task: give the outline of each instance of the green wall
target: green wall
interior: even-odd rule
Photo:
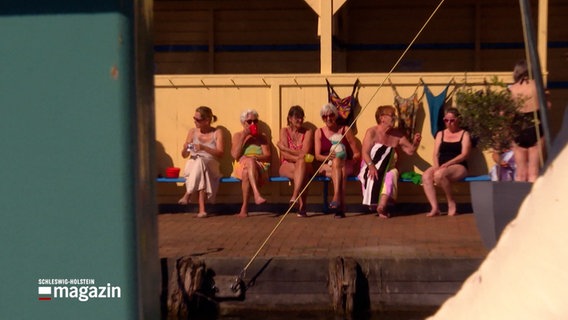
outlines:
[[[2,152],[0,188],[1,290],[0,319],[113,319],[158,318],[158,284],[154,208],[152,201],[152,183],[140,175],[148,170],[153,156],[140,154],[140,147],[152,141],[152,110],[139,110],[151,108],[153,96],[151,89],[141,98],[136,92],[136,86],[153,81],[145,73],[144,66],[136,65],[139,42],[133,32],[137,7],[145,1],[115,1],[105,0],[86,3],[79,1],[61,1],[51,4],[35,1],[4,1],[0,6],[0,55],[2,62],[0,69],[0,148]],[[93,279],[96,286],[120,286],[122,297],[111,299],[98,298],[83,302],[74,299],[54,298],[49,301],[39,301],[38,279]],[[150,128],[138,128],[141,123]]]

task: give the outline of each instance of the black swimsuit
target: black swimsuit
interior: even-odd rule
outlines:
[[[459,141],[457,142],[444,142],[444,129],[441,134],[442,134],[442,139],[439,150],[438,160],[440,165],[441,165],[447,162],[461,154],[462,150],[462,140],[466,130],[463,131]],[[463,165],[466,168],[468,168],[466,160],[457,164]]]
[[[514,140],[517,145],[523,148],[528,148],[536,145],[538,140],[538,135],[537,137],[534,115],[533,111],[527,113],[523,113],[516,119],[520,127],[518,136]],[[537,117],[536,121],[539,123],[538,128],[540,137],[544,136],[543,135],[543,130],[542,125],[540,122],[540,113],[537,113]]]

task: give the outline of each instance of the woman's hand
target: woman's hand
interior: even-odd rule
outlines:
[[[302,150],[298,150],[298,155],[296,159],[296,161],[304,161],[304,159],[306,154],[307,153]]]
[[[247,136],[252,136],[250,128],[250,126],[246,125],[245,125],[243,130],[245,138],[245,141]]]
[[[413,142],[412,143],[414,147],[417,147],[420,143],[422,138],[420,133],[416,133],[413,138]]]
[[[444,169],[449,167],[451,165],[447,162],[443,164],[438,167],[438,169]]]
[[[373,165],[369,165],[367,166],[368,170],[368,177],[374,179],[372,180],[377,180],[378,178],[378,173],[376,167]]]

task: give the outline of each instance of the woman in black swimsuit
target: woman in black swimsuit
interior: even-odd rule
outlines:
[[[515,65],[513,76],[515,83],[509,86],[509,90],[514,98],[522,100],[522,104],[519,109],[520,113],[520,133],[514,140],[515,144],[513,149],[516,167],[515,181],[523,181],[534,182],[538,176],[541,164],[541,154],[544,154],[544,143],[542,125],[540,122],[540,118],[537,88],[534,80],[530,79],[526,61],[522,60]],[[547,100],[547,108],[550,109],[550,104]]]
[[[435,186],[441,187],[445,193],[448,205],[448,215],[452,216],[456,214],[456,203],[453,197],[451,189],[451,183],[458,181],[467,176],[468,170],[466,161],[470,153],[471,147],[470,134],[459,126],[459,114],[457,109],[450,108],[445,112],[444,121],[446,128],[436,134],[434,150],[433,166],[426,170],[423,175],[423,186],[425,194],[431,206],[431,211],[426,215],[429,217],[440,215]]]

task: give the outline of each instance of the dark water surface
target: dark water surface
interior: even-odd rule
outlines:
[[[422,320],[434,314],[436,310],[423,310],[419,311],[390,311],[380,312],[376,311],[369,315],[357,315],[350,317],[336,315],[330,312],[302,311],[296,311],[286,312],[280,311],[276,312],[272,311],[255,311],[244,314],[221,315],[216,319],[221,320],[287,320],[291,319],[314,320]]]

